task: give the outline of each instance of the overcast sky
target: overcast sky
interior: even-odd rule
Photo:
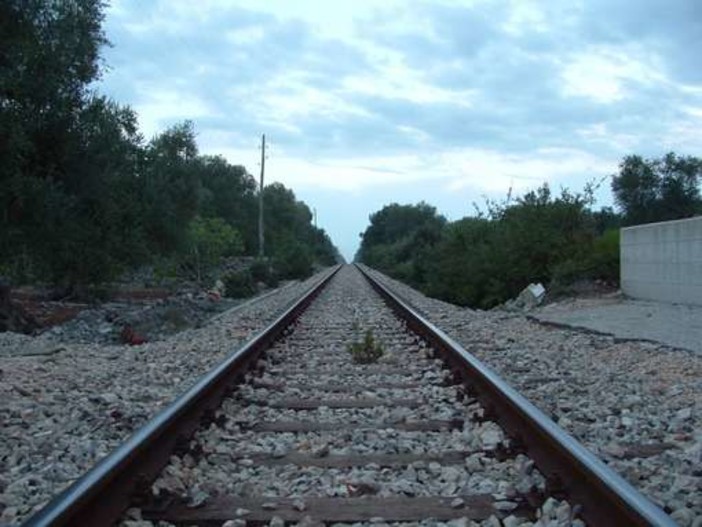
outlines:
[[[220,154],[258,176],[258,143],[265,132],[270,144],[266,181],[281,181],[317,211],[319,226],[325,228],[347,259],[352,258],[370,214],[385,204],[428,202],[451,220],[473,213],[472,202],[504,197],[512,186],[516,194],[545,183],[581,191],[585,182],[614,173],[622,157],[635,152],[651,158],[669,151],[700,156],[702,146],[702,0],[433,1],[247,0],[113,0],[106,17],[106,34],[114,46],[104,51],[108,68],[99,90],[136,109],[146,139],[172,124],[190,118],[195,124],[201,153]],[[599,205],[612,203],[608,181],[598,191]]]

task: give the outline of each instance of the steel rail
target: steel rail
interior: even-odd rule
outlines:
[[[581,517],[591,526],[640,526],[675,527],[676,523],[659,508],[550,419],[488,367],[419,313],[395,293],[371,275],[369,268],[357,264],[357,267],[373,287],[407,325],[435,348],[467,387],[472,396],[476,396],[488,411],[490,418],[496,420],[518,445],[522,446],[551,485],[564,493],[571,505],[581,505]]]
[[[336,266],[314,285],[273,322],[202,377],[191,387],[130,437],[111,454],[98,463],[83,476],[58,495],[22,525],[26,527],[112,525],[128,506],[134,493],[148,491],[150,483],[167,463],[172,453],[179,447],[186,445],[203,418],[211,418],[222,399],[242,380],[250,365],[254,365],[263,352],[293,323],[334,276],[341,266]]]

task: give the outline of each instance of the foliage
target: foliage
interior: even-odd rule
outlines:
[[[186,249],[188,224],[198,213],[198,193],[199,187],[197,149],[192,123],[186,122],[168,129],[154,138],[144,151],[143,170],[142,198],[144,202],[144,221],[149,239],[161,253],[170,253]]]
[[[258,201],[256,191],[256,182],[243,166],[230,165],[224,158],[217,156],[203,156],[198,158],[198,169],[200,176],[200,183],[199,194],[200,208],[199,213],[205,217],[220,217],[229,224],[236,227],[242,236],[245,254],[255,254],[258,249],[257,223],[258,213]]]
[[[600,279],[614,283],[618,283],[620,279],[620,229],[608,229],[599,237],[594,240],[592,256],[593,268],[593,278]]]
[[[18,282],[45,280],[71,289],[110,280],[125,270],[144,263],[183,262],[199,277],[226,255],[257,253],[257,184],[242,166],[232,165],[219,156],[199,156],[193,123],[187,121],[170,127],[145,143],[137,128],[137,117],[134,111],[94,92],[91,84],[101,75],[100,49],[107,44],[102,27],[104,4],[101,0],[56,2],[47,0],[10,0],[0,3],[0,268]],[[265,189],[266,227],[270,245],[267,253],[282,262],[290,252],[293,261],[284,264],[288,276],[307,275],[312,264],[331,265],[338,254],[325,232],[312,226],[310,210],[282,185],[274,184]],[[301,247],[302,258],[289,250],[291,244]]]
[[[278,287],[278,278],[272,266],[270,261],[266,259],[258,258],[252,264],[249,269],[253,279],[257,283],[261,282],[265,284],[269,287]]]
[[[570,285],[580,280],[601,280],[613,285],[619,283],[620,275],[619,229],[610,229],[594,240],[590,251],[578,258],[569,258],[559,262],[553,268],[551,280],[552,287],[559,289],[566,288]]]
[[[370,266],[418,287],[427,279],[433,256],[433,248],[441,238],[443,228],[446,223],[446,219],[436,213],[436,209],[422,202],[416,205],[404,205],[392,204],[371,215],[369,226],[362,235],[362,241],[356,259],[362,261]]]
[[[230,271],[221,278],[225,286],[225,296],[235,298],[241,298],[250,296],[256,293],[257,291],[256,285],[249,270],[248,269],[240,271]]]
[[[264,188],[264,215],[266,238],[266,254],[272,256],[274,267],[282,279],[303,278],[311,275],[313,262],[326,266],[335,264],[338,258],[338,252],[324,231],[312,225],[312,213],[306,204],[297,200],[294,193],[279,183],[274,183]]]
[[[447,225],[442,239],[436,249],[433,270],[424,287],[430,294],[460,305],[482,306],[498,302],[505,295],[503,283],[500,279],[501,265],[506,252],[499,242],[499,235],[496,223],[484,218],[466,218]]]
[[[376,342],[371,329],[370,329],[365,332],[364,338],[360,341],[356,341],[349,345],[347,350],[351,355],[354,363],[363,364],[370,364],[375,363],[383,356],[384,352],[382,345]]]
[[[413,207],[392,205],[371,216],[371,224],[363,235],[359,256],[365,263],[419,287],[430,294],[457,304],[489,308],[517,295],[528,283],[536,281],[549,283],[557,272],[566,277],[565,261],[579,263],[588,260],[595,238],[595,219],[587,207],[591,200],[589,193],[574,194],[564,190],[555,198],[547,185],[516,199],[503,202],[488,202],[488,213],[447,224],[432,207],[422,204]],[[578,268],[566,276],[572,278],[583,269]]]
[[[197,215],[191,222],[188,228],[187,237],[189,250],[185,261],[195,272],[198,282],[202,279],[203,274],[217,265],[222,258],[241,254],[243,250],[243,242],[238,232],[221,218],[203,218]]]
[[[702,213],[700,182],[702,175],[702,160],[670,153],[657,160],[645,160],[639,156],[628,156],[621,162],[619,174],[612,178],[612,189],[623,216],[608,207],[592,212],[592,185],[587,186],[581,195],[563,190],[555,197],[547,184],[520,197],[499,202],[487,201],[487,211],[448,224],[430,205],[389,205],[370,216],[370,224],[363,234],[357,259],[435,296],[458,304],[489,308],[515,296],[530,282],[541,282],[560,287],[582,279],[597,279],[616,284],[619,280],[619,226],[628,224],[675,219]]]
[[[99,50],[106,42],[101,27],[103,6],[100,1],[80,2],[4,2],[0,8],[0,47],[3,51],[0,63],[0,207],[0,253],[5,262],[21,279],[42,276],[54,282],[73,287],[78,283],[90,283],[114,276],[123,266],[138,259],[140,253],[129,250],[140,235],[137,229],[127,231],[134,210],[124,203],[133,190],[130,168],[138,141],[133,112],[110,101],[90,94],[89,84],[99,77]]]
[[[312,273],[312,264],[313,262],[311,252],[308,247],[299,243],[292,239],[287,239],[277,246],[275,255],[273,258],[273,268],[276,275],[282,279],[303,279],[309,277]]]
[[[702,158],[677,156],[673,153],[668,153],[660,159],[652,159],[646,160],[639,156],[633,155],[625,157],[619,168],[619,174],[612,176],[612,188],[617,205],[622,211],[626,225],[631,225],[684,218],[702,214],[702,198],[700,194],[700,185],[702,181]]]

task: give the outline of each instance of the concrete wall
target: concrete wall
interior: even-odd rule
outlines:
[[[626,295],[636,298],[678,303],[702,305],[702,216],[688,219],[672,221],[628,227],[621,230],[621,289]]]

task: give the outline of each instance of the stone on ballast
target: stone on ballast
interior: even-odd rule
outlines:
[[[502,434],[498,430],[492,429],[487,429],[480,434],[480,438],[484,448],[490,450],[495,448],[502,438]]]
[[[691,407],[687,407],[679,410],[676,413],[676,418],[680,420],[689,420],[692,416],[692,409]]]
[[[442,467],[440,463],[433,461],[429,463],[427,468],[429,473],[435,475],[440,475],[442,471]]]
[[[692,523],[695,518],[693,512],[689,509],[687,507],[683,507],[676,510],[670,515],[672,519],[678,523],[682,527],[691,527]]]

